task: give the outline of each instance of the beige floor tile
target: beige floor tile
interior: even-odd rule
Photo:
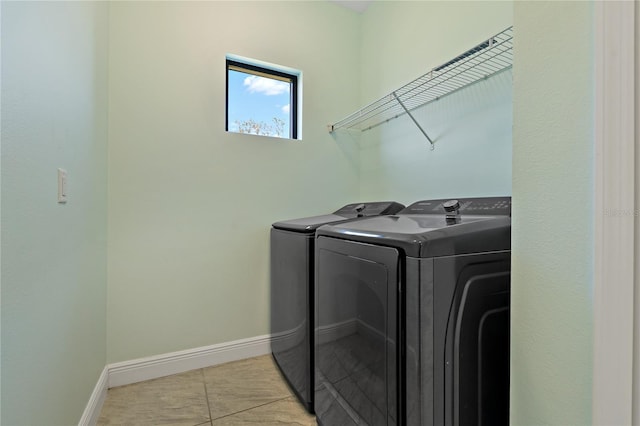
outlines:
[[[195,370],[189,372],[120,387],[109,389],[99,420],[97,425],[183,425],[193,426],[208,422],[210,420],[203,380],[202,370]]]
[[[215,419],[293,396],[281,376],[270,355],[263,356],[229,363],[204,369],[205,381],[211,414],[211,418]]]
[[[212,426],[239,425],[263,425],[267,426],[272,425],[291,425],[314,426],[317,424],[314,416],[307,413],[294,397],[290,397],[235,414],[217,419],[212,421]]]

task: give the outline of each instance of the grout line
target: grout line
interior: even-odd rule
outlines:
[[[278,399],[262,404],[245,409],[232,413],[222,416],[215,418],[211,418],[211,422],[213,422],[213,420],[217,420],[232,416],[248,411],[258,408],[262,407],[291,398],[291,396],[289,396]]]
[[[200,369],[202,380],[204,388],[206,401],[209,414],[209,423],[212,424],[212,417],[209,399],[207,389],[206,381],[203,368]]]

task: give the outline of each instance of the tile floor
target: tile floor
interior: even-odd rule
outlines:
[[[286,384],[270,355],[233,362],[139,383],[109,389],[99,420],[97,425],[182,425],[186,426],[207,425],[281,425],[286,424],[293,425],[316,426],[315,417],[307,413]]]

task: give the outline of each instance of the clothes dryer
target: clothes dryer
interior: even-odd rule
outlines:
[[[506,426],[509,420],[510,197],[419,201],[395,215],[371,218],[355,222],[321,226],[316,233],[316,348],[315,409],[319,425]]]
[[[377,215],[395,214],[404,208],[404,205],[394,202],[372,202],[370,203],[355,203],[344,206],[331,214],[277,222],[273,224],[270,236],[270,251],[271,317],[272,353],[275,361],[291,388],[309,412],[313,412],[313,350],[314,344],[313,333],[314,259],[315,231],[319,226],[330,223],[339,223]]]

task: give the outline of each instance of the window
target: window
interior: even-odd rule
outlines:
[[[298,74],[285,72],[227,58],[226,62],[227,76],[226,107],[226,130],[230,132],[243,133],[293,139],[298,139]]]

